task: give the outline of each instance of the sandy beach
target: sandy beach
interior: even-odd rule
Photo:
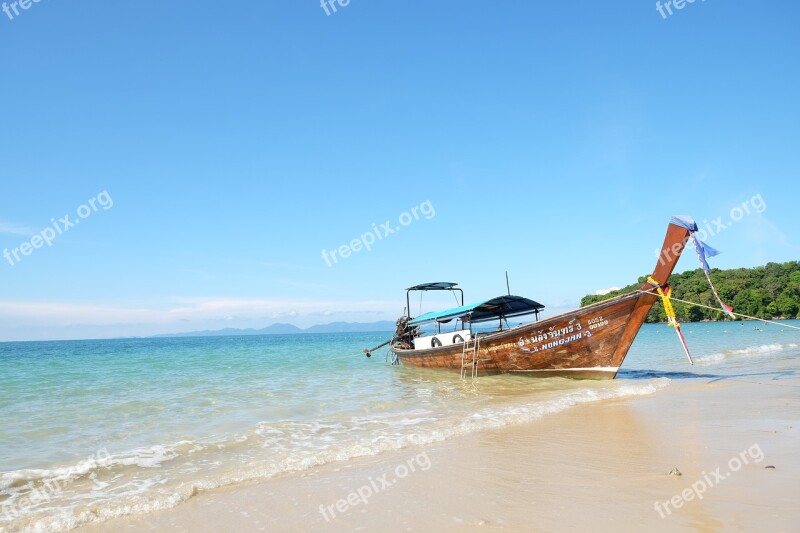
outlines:
[[[202,492],[176,508],[85,527],[81,532],[130,531],[234,531],[371,530],[410,531],[486,529],[553,531],[574,530],[614,531],[625,530],[725,530],[796,531],[800,524],[800,483],[800,379],[790,370],[719,379],[713,376],[674,380],[654,395],[592,402],[550,415],[532,423],[472,434],[423,447],[410,447],[384,454],[327,465],[305,472],[223,490]],[[668,474],[676,467],[682,475]]]

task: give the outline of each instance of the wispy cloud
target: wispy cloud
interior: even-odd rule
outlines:
[[[13,223],[5,222],[0,221],[0,234],[4,234],[19,235],[27,236],[31,235],[36,232],[33,229]]]
[[[280,317],[304,316],[322,313],[327,314],[343,314],[355,312],[372,312],[376,310],[387,311],[397,306],[397,302],[379,301],[337,301],[286,299],[209,298],[188,298],[177,301],[178,305],[167,310],[164,316],[170,318],[174,317],[204,319],[233,315],[240,316],[266,316],[275,318]]]
[[[595,291],[595,295],[605,295],[609,293],[620,289],[620,287],[616,286],[614,286],[609,288],[603,289],[599,289]]]
[[[785,232],[774,223],[762,214],[747,220],[747,224],[742,226],[746,238],[751,241],[760,244],[773,242],[781,246],[798,249],[796,245],[790,241]]]
[[[0,300],[0,322],[9,329],[21,326],[43,329],[71,327],[121,325],[152,326],[154,331],[160,331],[167,327],[174,327],[183,330],[189,325],[193,324],[206,326],[224,322],[227,327],[238,321],[251,325],[255,322],[265,326],[279,319],[308,322],[319,316],[334,317],[356,317],[360,320],[376,320],[394,316],[398,302],[380,301],[352,301],[230,298],[212,298],[175,298],[159,306],[112,305],[95,303],[32,302],[9,300]],[[0,325],[0,337],[10,338],[9,331]]]

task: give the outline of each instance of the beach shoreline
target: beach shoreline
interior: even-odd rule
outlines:
[[[796,480],[800,475],[800,379],[792,372],[774,371],[736,377],[704,377],[671,380],[670,385],[652,395],[611,399],[577,405],[532,422],[473,433],[436,443],[338,462],[266,480],[201,493],[172,509],[115,519],[77,529],[82,532],[177,530],[206,531],[229,530],[244,531],[325,529],[335,531],[362,529],[415,530],[458,530],[481,526],[490,529],[553,531],[578,528],[604,531],[639,529],[653,530],[738,528],[789,531],[800,522],[800,509],[795,505],[800,493]],[[675,467],[682,475],[668,474]]]

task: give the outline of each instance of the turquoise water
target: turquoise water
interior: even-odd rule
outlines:
[[[409,446],[417,446],[476,431],[534,420],[581,403],[619,397],[656,393],[678,379],[722,379],[753,375],[780,375],[794,372],[800,352],[800,333],[757,322],[685,324],[684,331],[695,360],[695,367],[688,364],[673,330],[663,325],[644,326],[616,381],[576,381],[557,378],[539,379],[522,376],[495,376],[462,381],[457,374],[385,365],[383,350],[367,360],[360,351],[386,340],[387,334],[337,334],[0,343],[0,528],[66,530],[85,523],[178,505],[201,490],[308,469],[317,465]]]

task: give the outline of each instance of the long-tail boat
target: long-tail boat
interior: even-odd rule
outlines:
[[[525,297],[506,295],[463,306],[463,292],[455,283],[441,282],[416,285],[407,289],[406,314],[397,321],[397,331],[390,342],[393,361],[416,367],[448,369],[475,376],[485,374],[514,373],[545,377],[556,376],[576,378],[614,379],[647,315],[657,300],[669,295],[668,280],[691,234],[698,229],[691,217],[680,216],[671,220],[654,270],[647,283],[638,290],[553,317],[539,320],[543,305]],[[460,292],[462,306],[415,316],[410,315],[410,292],[438,290]],[[509,329],[507,318],[534,315],[535,321]],[[474,325],[499,319],[499,330],[481,332]]]

